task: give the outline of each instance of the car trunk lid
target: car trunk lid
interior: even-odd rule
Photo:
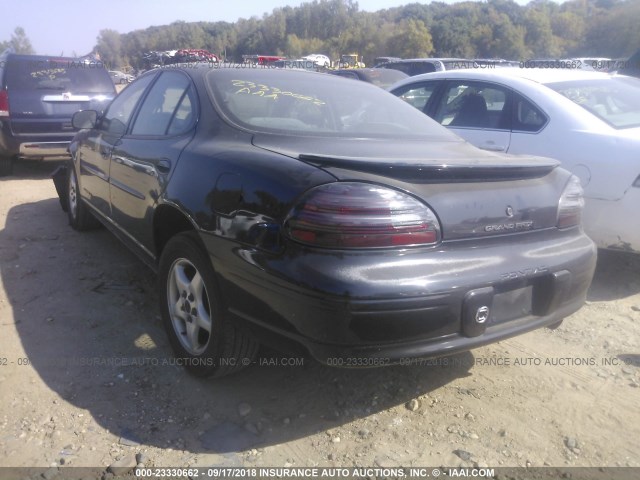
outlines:
[[[347,181],[360,180],[387,184],[406,191],[420,198],[432,208],[441,221],[443,241],[506,234],[518,234],[528,231],[556,227],[558,202],[568,178],[568,172],[557,168],[558,162],[544,158],[524,156],[520,157],[500,155],[480,150],[462,141],[408,141],[403,143],[366,139],[325,139],[296,137],[254,136],[253,143],[258,147],[292,157],[326,170],[339,180]]]
[[[516,157],[496,154],[478,149],[463,141],[444,141],[439,138],[433,141],[411,140],[400,142],[374,139],[289,137],[270,135],[255,135],[252,143],[258,147],[295,158],[323,168],[336,168],[371,173],[414,182],[480,181],[542,177],[559,165],[557,161],[546,158],[527,156]]]

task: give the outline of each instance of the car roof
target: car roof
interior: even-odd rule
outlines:
[[[512,75],[531,80],[542,84],[568,81],[607,78],[611,78],[610,74],[603,72],[597,72],[588,70],[576,69],[531,68],[505,68],[505,74]]]
[[[612,75],[608,73],[574,69],[532,68],[505,67],[497,69],[484,69],[480,68],[468,69],[450,70],[419,75],[412,78],[412,82],[424,79],[445,78],[464,78],[494,80],[502,80],[510,78],[520,78],[542,84],[579,80],[612,78]]]
[[[523,86],[535,84],[542,85],[583,80],[611,79],[617,76],[609,73],[575,69],[555,69],[533,68],[506,67],[485,69],[481,68],[450,70],[422,74],[400,81],[388,89],[393,90],[408,84],[425,80],[444,79],[457,79],[480,80]]]

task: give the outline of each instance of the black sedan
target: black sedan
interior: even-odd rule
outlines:
[[[474,148],[409,105],[377,87],[304,71],[216,69],[207,66],[149,71],[134,81],[115,98],[103,115],[88,110],[76,114],[72,123],[81,130],[73,140],[62,198],[72,227],[82,231],[102,222],[159,273],[162,318],[175,353],[195,375],[223,375],[250,363],[260,343],[302,347],[323,364],[342,366],[375,366],[399,363],[408,358],[436,356],[469,349],[544,326],[553,326],[582,306],[594,271],[597,250],[581,229],[582,194],[579,181],[552,160],[532,157],[511,158]]]

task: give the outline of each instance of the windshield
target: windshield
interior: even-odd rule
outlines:
[[[640,126],[640,79],[618,76],[613,77],[565,82],[549,83],[547,86],[568,98],[605,122],[617,129],[631,128]]]
[[[291,71],[261,69],[257,70],[213,70],[206,75],[207,85],[216,105],[223,115],[233,123],[248,130],[284,134],[345,136],[349,137],[420,138],[437,136],[441,139],[458,140],[455,136],[425,115],[388,92],[365,82],[348,82],[343,79],[326,74]]]
[[[79,93],[113,93],[114,87],[109,75],[104,65],[100,63],[84,63],[70,59],[57,58],[53,59],[44,59],[37,57],[33,59],[10,59],[11,68],[7,68],[7,84],[12,90],[25,91],[41,90],[68,91]]]

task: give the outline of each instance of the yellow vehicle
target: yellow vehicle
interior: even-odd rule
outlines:
[[[342,54],[337,62],[334,62],[334,68],[342,69],[349,68],[365,68],[365,63],[361,61],[361,57],[357,54]]]

